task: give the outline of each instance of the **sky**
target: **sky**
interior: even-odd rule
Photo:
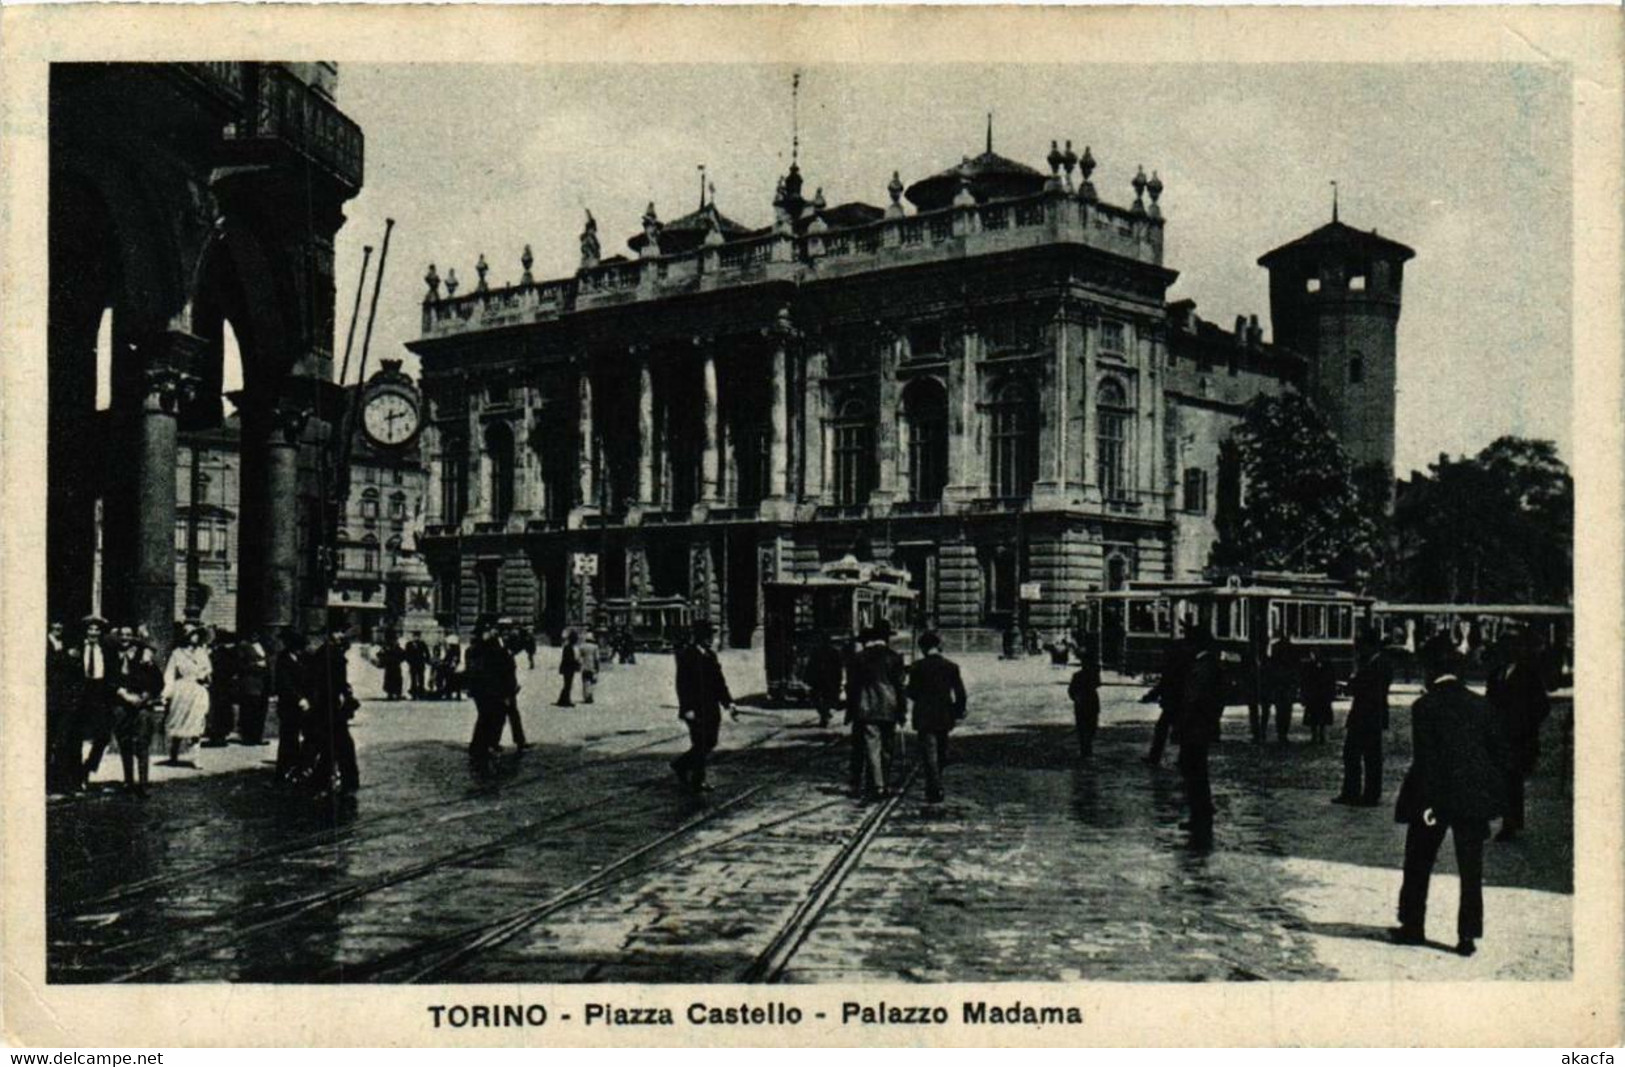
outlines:
[[[1568,87],[1558,70],[1527,65],[852,65],[803,66],[799,112],[802,172],[832,205],[854,199],[884,205],[894,169],[906,184],[981,152],[991,111],[995,151],[1043,170],[1052,138],[1092,147],[1101,199],[1127,206],[1137,165],[1164,180],[1165,264],[1181,273],[1168,298],[1194,298],[1201,316],[1222,325],[1253,312],[1268,326],[1267,276],[1257,256],[1330,220],[1331,180],[1338,182],[1343,222],[1397,239],[1418,251],[1407,267],[1398,341],[1397,472],[1423,467],[1443,453],[1473,453],[1503,433],[1551,439],[1571,455],[1571,158]],[[396,219],[370,358],[408,357],[402,346],[418,335],[427,264],[472,286],[475,260],[485,253],[493,287],[519,279],[522,247],[531,245],[538,280],[574,272],[585,209],[596,215],[605,255],[623,251],[650,201],[667,221],[699,206],[699,165],[705,165],[721,212],[748,226],[768,225],[775,182],[788,166],[793,123],[790,67],[769,65],[345,65],[339,70],[338,103],[366,133],[366,186],[347,206],[337,259],[340,356],[365,244],[379,245],[387,216]]]

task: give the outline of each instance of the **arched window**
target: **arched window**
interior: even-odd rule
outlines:
[[[873,483],[873,470],[875,455],[873,424],[868,408],[861,400],[850,399],[841,406],[832,427],[833,438],[834,498],[837,505],[859,505],[867,502]]]
[[[515,458],[513,435],[506,423],[494,422],[486,430],[486,449],[489,460],[489,496],[491,521],[504,524],[512,513],[514,506]]]
[[[1013,381],[999,387],[990,406],[991,442],[991,478],[993,495],[1000,498],[1017,498],[1027,496],[1036,477],[1037,457],[1037,407],[1031,392],[1024,383]]]
[[[379,569],[379,543],[375,536],[368,534],[362,540],[362,570],[367,573],[376,573]]]
[[[397,534],[392,536],[385,542],[385,547],[388,552],[392,564],[397,563],[403,546],[403,541],[401,535]]]
[[[403,492],[395,492],[390,498],[389,517],[396,522],[403,522],[406,518],[406,498]]]
[[[946,390],[935,379],[921,379],[911,384],[903,394],[904,425],[907,433],[907,482],[910,500],[926,502],[940,501],[947,478],[947,442],[948,412]]]
[[[1121,384],[1112,378],[1101,382],[1097,397],[1097,480],[1104,498],[1108,500],[1123,499],[1129,488],[1129,456],[1131,436],[1132,412]]]
[[[1363,382],[1364,374],[1363,356],[1356,352],[1348,362],[1347,376],[1349,384],[1359,384]]]
[[[379,515],[379,496],[376,489],[367,489],[362,493],[361,510],[361,515],[364,520],[376,520]]]

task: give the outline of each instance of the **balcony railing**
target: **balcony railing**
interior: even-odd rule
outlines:
[[[694,291],[697,287],[751,284],[766,279],[795,281],[823,269],[837,275],[1060,242],[1087,244],[1146,264],[1160,264],[1162,256],[1162,220],[1103,203],[1082,201],[1057,191],[1031,197],[883,219],[866,225],[799,236],[777,233],[665,256],[595,265],[567,278],[452,296],[433,292],[423,305],[422,328],[426,337],[557,319],[578,310],[633,300],[651,300]]]
[[[815,518],[822,519],[846,519],[863,518],[868,512],[868,503],[847,503],[843,504],[820,505],[815,510]]]
[[[362,184],[364,139],[360,127],[323,95],[280,66],[262,63],[258,68],[257,84],[241,120],[226,131],[229,139],[237,141],[268,141],[282,144],[329,171],[339,181],[357,190]]]
[[[891,514],[895,516],[918,516],[937,515],[943,513],[943,503],[939,500],[898,500],[891,506]]]

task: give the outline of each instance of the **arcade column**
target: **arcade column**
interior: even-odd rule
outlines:
[[[298,625],[299,585],[298,579],[299,469],[299,449],[311,412],[308,408],[281,404],[270,413],[270,433],[266,441],[264,514],[265,520],[263,574],[264,588],[259,625],[269,633]]]
[[[173,331],[167,334],[160,354],[143,369],[141,408],[138,429],[139,462],[136,498],[136,536],[134,573],[130,588],[133,620],[147,627],[162,662],[172,647],[175,616],[175,557],[177,414],[180,404],[195,388],[196,378],[180,369],[191,361],[202,342],[190,334]]]

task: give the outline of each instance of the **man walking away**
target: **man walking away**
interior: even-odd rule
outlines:
[[[1264,668],[1264,691],[1260,719],[1254,740],[1261,743],[1266,739],[1272,705],[1276,718],[1276,730],[1278,741],[1285,744],[1289,738],[1293,708],[1300,680],[1300,666],[1298,652],[1289,636],[1284,635],[1275,641],[1267,656]]]
[[[889,627],[882,623],[862,634],[864,647],[857,655],[849,685],[855,675],[855,717],[861,728],[867,781],[862,791],[863,799],[874,800],[888,795],[890,771],[897,725],[905,718],[904,692],[906,681],[902,658],[886,644],[890,635]]]
[[[1389,693],[1393,678],[1392,664],[1375,631],[1366,630],[1361,633],[1357,648],[1355,671],[1349,682],[1352,704],[1346,721],[1343,754],[1343,780],[1340,792],[1331,802],[1340,804],[1373,807],[1378,805],[1381,797],[1385,732],[1389,723]]]
[[[510,631],[506,641],[501,642],[502,658],[499,662],[501,672],[499,680],[501,691],[505,694],[502,699],[506,720],[517,751],[521,751],[529,747],[517,703],[517,694],[520,688],[517,678],[517,657],[524,644],[523,634],[517,631]],[[495,739],[495,749],[500,750],[501,725],[499,722]]]
[[[445,647],[444,656],[439,665],[440,677],[440,696],[444,699],[461,699],[463,688],[462,679],[463,661],[463,653],[458,635],[454,633],[447,636]]]
[[[709,621],[701,620],[692,627],[692,643],[680,650],[676,657],[676,687],[680,718],[687,726],[691,740],[691,748],[670,765],[684,788],[696,793],[710,791],[706,781],[706,760],[718,744],[722,709],[726,707],[737,721],[732,698],[718,660],[711,647],[714,631]]]
[[[276,758],[277,781],[291,783],[299,779],[310,755],[308,751],[310,730],[309,716],[311,707],[306,659],[306,638],[298,631],[288,627],[282,631],[279,651],[274,660],[272,682],[275,694],[279,734]]]
[[[580,668],[580,661],[577,649],[577,633],[572,630],[567,632],[561,654],[560,664],[558,670],[563,679],[562,687],[556,705],[560,707],[574,707],[571,697],[574,679]]]
[[[416,700],[425,698],[425,670],[431,658],[429,647],[423,640],[420,631],[413,631],[404,651],[409,677],[409,695]]]
[[[473,637],[466,655],[466,688],[476,706],[476,720],[468,749],[471,765],[480,773],[491,773],[495,768],[495,757],[507,711],[507,699],[510,687],[511,659],[497,638],[494,624],[488,619],[479,619],[476,624]]]
[[[1174,739],[1179,747],[1178,764],[1185,790],[1189,819],[1181,828],[1188,830],[1192,847],[1205,847],[1211,844],[1215,810],[1209,774],[1210,748],[1219,738],[1224,701],[1222,672],[1216,643],[1205,626],[1196,625],[1191,632],[1193,656],[1186,676],[1180,714],[1174,726]]]
[[[1173,726],[1180,714],[1185,688],[1185,681],[1194,652],[1191,637],[1194,625],[1189,619],[1180,621],[1180,638],[1170,641],[1164,655],[1159,682],[1141,698],[1141,703],[1158,703],[1159,716],[1154,727],[1151,748],[1141,760],[1153,766],[1159,766]]]
[[[839,703],[843,668],[842,657],[826,634],[821,634],[809,657],[806,670],[808,684],[813,702],[818,714],[820,727],[827,728],[831,721],[834,707]]]
[[[1510,761],[1507,774],[1508,800],[1504,819],[1496,841],[1512,840],[1525,829],[1525,782],[1533,773],[1539,758],[1539,733],[1551,709],[1539,633],[1532,629],[1524,629],[1508,641],[1512,648],[1505,665],[1492,675],[1487,695],[1508,743]]]
[[[927,803],[936,804],[943,801],[942,774],[949,732],[966,716],[967,698],[959,667],[941,654],[941,638],[935,633],[927,630],[917,642],[923,657],[909,670],[906,694],[912,709],[913,726],[920,736],[927,787]]]
[[[335,771],[339,780],[339,793],[353,793],[359,789],[359,778],[356,752],[349,724],[359,706],[348,680],[348,632],[337,627],[314,653],[310,675],[311,708],[310,721],[315,743],[312,783],[320,797],[332,790]]]
[[[1446,639],[1429,641],[1422,652],[1427,688],[1412,707],[1413,763],[1401,787],[1394,820],[1408,825],[1398,912],[1399,926],[1390,933],[1397,944],[1423,944],[1430,875],[1447,830],[1453,838],[1460,884],[1457,924],[1457,953],[1470,957],[1483,933],[1483,845],[1489,834],[1488,822],[1505,812],[1507,748],[1487,700],[1470,691],[1459,676],[1461,658]]]
[[[1098,728],[1101,709],[1099,691],[1101,682],[1098,658],[1092,643],[1086,639],[1076,647],[1082,664],[1069,681],[1068,694],[1072,702],[1081,758],[1090,758]]]
[[[584,704],[594,703],[593,690],[600,667],[600,654],[594,631],[590,629],[586,631],[577,653],[581,674],[581,690]]]
[[[1336,694],[1336,678],[1334,666],[1316,650],[1312,650],[1303,661],[1300,682],[1300,693],[1304,708],[1304,724],[1310,729],[1311,743],[1320,744],[1325,742],[1326,730],[1333,720],[1333,706]]]

